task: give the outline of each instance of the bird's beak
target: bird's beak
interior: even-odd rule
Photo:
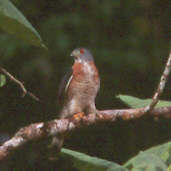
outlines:
[[[76,51],[73,51],[70,55],[71,57],[75,57],[75,59],[78,55]]]
[[[75,58],[79,58],[80,54],[79,51],[75,51],[75,50],[69,55]]]

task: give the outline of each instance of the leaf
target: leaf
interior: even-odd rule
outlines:
[[[67,160],[71,160],[73,164],[73,166],[77,169],[81,171],[96,171],[94,170],[103,171],[128,171],[128,170],[121,166],[115,163],[105,160],[96,157],[92,157],[82,153],[73,151],[68,149],[64,149],[64,147],[61,151],[62,158],[63,157],[67,159]]]
[[[139,108],[144,107],[151,103],[152,100],[150,99],[141,99],[136,97],[125,95],[118,95],[117,98],[118,98],[130,107],[133,108]],[[160,100],[159,101],[155,107],[162,107],[171,106],[171,102],[170,101]]]
[[[5,75],[1,74],[0,75],[0,87],[3,87],[6,83],[6,79]]]
[[[169,166],[167,171],[171,171],[171,165]]]
[[[131,159],[127,162],[126,162],[124,166],[129,169],[135,170],[137,169],[138,171],[146,168],[147,171],[150,170],[148,171],[158,170],[163,171],[167,170],[167,168],[171,163],[171,142],[164,144],[154,147],[153,147],[149,149],[144,152],[141,152],[136,156]]]
[[[162,171],[166,171],[167,169],[167,165],[156,155],[144,152],[140,152],[136,157],[135,159],[131,160],[131,162],[126,165],[126,167],[132,170],[135,169],[133,170],[142,171],[140,170],[149,171],[158,171],[156,170]]]
[[[125,166],[128,168],[132,170],[134,169],[135,170],[141,170],[152,171],[152,170],[156,171],[158,167],[161,171],[163,170],[164,171],[168,168],[167,167],[164,163],[157,155],[145,153],[146,152],[140,152],[136,157],[135,159],[131,160],[131,162],[130,162]]]
[[[171,142],[168,143],[154,147],[153,147],[146,151],[147,152],[152,153],[160,157],[167,165],[171,164]]]
[[[43,43],[41,38],[39,34],[34,28],[27,20],[19,10],[8,0],[0,0],[0,27],[2,30],[11,34],[13,34],[17,37],[33,45],[41,47],[46,48],[46,47]]]

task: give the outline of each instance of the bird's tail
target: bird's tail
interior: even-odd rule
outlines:
[[[57,136],[59,137],[56,136],[52,138],[52,141],[50,145],[49,146],[50,153],[49,158],[51,160],[57,160],[59,155],[59,151],[60,152],[64,142],[64,136]]]

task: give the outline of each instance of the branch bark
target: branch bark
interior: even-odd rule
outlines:
[[[170,48],[168,59],[166,63],[165,68],[162,75],[160,79],[160,81],[158,85],[157,89],[152,98],[152,102],[147,106],[146,107],[145,109],[147,113],[151,111],[152,109],[153,111],[153,109],[158,102],[160,97],[163,92],[164,89],[169,75],[171,70],[171,50]]]
[[[130,109],[108,110],[104,110],[98,111],[98,114],[92,114],[86,115],[86,116],[81,113],[75,115],[71,118],[65,119],[61,119],[57,120],[57,119],[47,122],[43,122],[31,124],[28,126],[22,128],[10,139],[4,143],[0,146],[0,162],[9,157],[11,153],[28,142],[33,141],[39,140],[43,138],[46,138],[63,134],[68,133],[73,130],[81,127],[91,125],[100,122],[108,121],[110,122],[114,122],[118,119],[122,120],[126,120],[137,119],[141,117],[146,114],[145,108],[138,108],[136,109]],[[171,107],[163,107],[161,108],[157,108],[152,110],[149,114],[151,116],[155,118],[156,117],[171,118]]]

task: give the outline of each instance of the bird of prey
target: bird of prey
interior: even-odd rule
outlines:
[[[93,56],[89,50],[85,48],[78,48],[74,50],[73,50],[70,56],[74,58],[74,63],[71,69],[71,71],[66,74],[61,82],[60,86],[59,87],[58,100],[59,102],[63,101],[62,110],[61,110],[59,118],[67,118],[72,116],[77,113],[84,112],[85,116],[87,114],[93,113],[95,114],[97,113],[95,103],[95,99],[100,87],[100,80],[98,71],[94,62],[94,60]],[[61,151],[60,150],[63,144],[64,137],[60,136],[62,137],[54,137],[52,142],[52,146],[55,144],[57,147],[57,151]]]

